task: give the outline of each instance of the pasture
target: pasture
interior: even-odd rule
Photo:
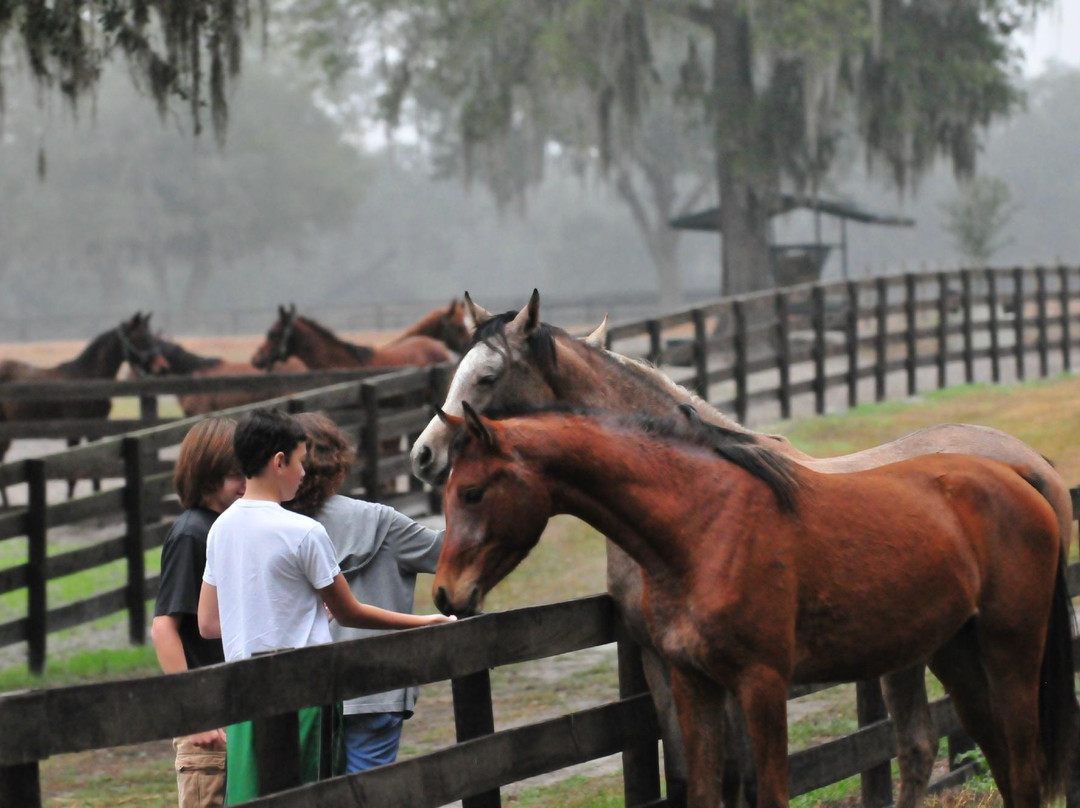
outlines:
[[[1080,480],[1080,416],[1073,405],[1080,394],[1080,379],[1068,376],[1016,387],[962,386],[904,401],[859,407],[843,416],[810,418],[770,425],[769,430],[787,434],[800,449],[823,456],[865,448],[928,425],[953,421],[985,424],[1003,429],[1026,441],[1055,462],[1070,485]],[[57,757],[42,763],[46,803],[53,806],[174,805],[170,744],[159,742],[121,749]],[[609,699],[617,687],[614,649],[604,648],[496,670],[492,678],[496,728],[504,728]],[[536,551],[489,599],[488,610],[552,602],[600,591],[604,588],[604,550],[601,538],[573,519],[555,519]],[[64,656],[51,660],[45,684],[157,672],[151,649],[126,649],[123,617],[79,629]],[[618,758],[591,766],[585,779],[564,780],[556,786],[525,783],[506,798],[507,805],[598,807],[621,804],[621,781],[617,776]],[[801,747],[855,728],[853,701],[836,690],[792,702],[792,746]],[[406,726],[401,757],[408,757],[453,743],[449,684],[425,687],[415,716]],[[858,794],[858,784],[853,782],[800,798],[801,805],[841,802]],[[423,576],[418,585],[417,609],[430,611],[430,576]],[[5,690],[28,686],[32,683],[8,670],[0,680]],[[99,643],[122,651],[86,651]],[[987,798],[983,791],[968,796],[981,805]]]

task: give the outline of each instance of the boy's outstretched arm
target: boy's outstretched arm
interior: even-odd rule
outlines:
[[[448,618],[441,615],[416,615],[392,611],[361,603],[355,598],[342,574],[338,573],[330,586],[317,590],[334,619],[343,626],[372,629],[396,629],[423,626],[452,621],[455,618]],[[202,603],[200,599],[200,629],[202,624]]]
[[[201,636],[208,639],[221,638],[221,630],[217,592],[217,588],[203,581],[201,589],[198,610],[198,625]]]

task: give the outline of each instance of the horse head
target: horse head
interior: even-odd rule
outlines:
[[[446,615],[470,616],[480,611],[486,594],[522,561],[539,540],[551,513],[551,499],[538,477],[513,455],[498,423],[481,417],[467,402],[462,402],[463,417],[459,418],[439,411],[438,416],[453,436],[454,473],[449,480],[443,497],[447,528],[433,584],[432,595],[437,608]]]
[[[136,375],[155,375],[169,371],[168,361],[163,356],[159,342],[150,329],[150,320],[152,313],[137,312],[131,319],[120,324],[116,330],[117,337],[122,348],[124,359]]]
[[[293,341],[297,316],[295,304],[291,304],[289,308],[279,304],[279,314],[278,318],[268,331],[263,343],[257,348],[252,357],[251,364],[258,369],[269,370],[275,363],[283,362],[293,355],[295,348]]]
[[[463,416],[462,402],[467,399],[478,412],[532,404],[552,403],[559,398],[551,382],[555,364],[555,329],[540,322],[540,297],[535,288],[529,301],[519,312],[510,311],[499,315],[492,315],[476,305],[466,293],[465,306],[476,327],[471,348],[466,351],[456,370],[442,410],[459,418]],[[449,468],[448,455],[450,436],[445,424],[434,417],[414,445],[411,453],[413,473],[419,478],[432,483],[441,482]]]
[[[458,354],[464,354],[471,345],[474,328],[470,323],[466,313],[466,308],[464,304],[455,298],[439,316],[439,338],[451,350]]]

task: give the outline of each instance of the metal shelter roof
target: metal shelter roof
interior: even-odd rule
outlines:
[[[779,209],[772,215],[779,215],[798,209],[806,209],[846,220],[856,221],[860,223],[910,227],[915,225],[915,219],[895,215],[872,212],[853,203],[838,199],[781,193]],[[718,232],[720,225],[720,207],[716,207],[678,217],[668,222],[673,228],[680,229]]]

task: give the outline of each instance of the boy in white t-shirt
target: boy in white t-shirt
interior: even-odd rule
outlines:
[[[358,603],[341,573],[334,548],[323,526],[314,519],[285,510],[280,504],[293,498],[304,475],[303,462],[307,450],[305,430],[284,412],[267,408],[254,410],[237,425],[234,442],[235,457],[247,480],[245,494],[218,517],[208,535],[206,564],[198,609],[199,632],[206,638],[222,637],[226,662],[244,659],[258,653],[330,643],[329,623],[323,605],[341,625],[359,628],[408,628],[447,621],[442,616],[405,614]],[[259,797],[251,722],[227,728],[227,805]],[[301,711],[302,776],[306,783],[318,779],[320,707]]]

